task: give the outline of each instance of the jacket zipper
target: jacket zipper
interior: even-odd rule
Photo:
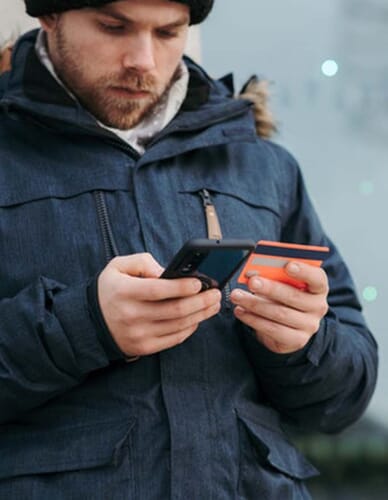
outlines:
[[[94,196],[96,204],[98,217],[101,229],[102,234],[105,253],[107,263],[115,257],[119,255],[118,248],[116,244],[111,225],[104,194],[102,191],[94,191]],[[132,356],[125,357],[125,360],[128,364],[136,361],[141,357],[136,355]]]
[[[216,209],[209,192],[206,188],[204,188],[198,192],[199,196],[201,197],[206,218],[208,238],[211,239],[222,240],[222,233]],[[231,291],[231,287],[230,282],[227,282],[224,288],[224,292],[225,304],[227,309],[231,309],[231,303],[230,299]]]
[[[113,258],[119,255],[118,248],[116,244],[111,225],[104,194],[102,191],[94,191],[94,196],[96,204],[97,212],[101,230],[103,241],[106,261],[109,262]]]

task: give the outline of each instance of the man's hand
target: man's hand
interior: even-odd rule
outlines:
[[[196,278],[168,279],[158,279],[164,269],[148,254],[138,254],[129,256],[115,258],[107,265],[98,278],[98,299],[103,316],[113,338],[123,353],[129,356],[142,356],[152,354],[170,348],[183,342],[195,332],[199,323],[213,316],[219,312],[221,301],[221,292],[215,289],[200,293],[202,283]]]
[[[290,262],[285,268],[288,275],[306,283],[308,288],[303,291],[289,285],[255,276],[250,278],[248,286],[250,292],[236,289],[231,293],[231,300],[236,305],[235,312],[236,317],[255,331],[257,339],[270,350],[277,353],[291,353],[303,348],[314,334],[318,331],[320,323],[328,310],[327,297],[329,289],[326,273],[320,268],[301,263]]]

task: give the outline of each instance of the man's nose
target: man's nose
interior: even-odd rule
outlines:
[[[151,35],[146,34],[142,35],[138,35],[130,40],[123,58],[123,65],[126,69],[130,69],[140,73],[145,73],[151,71],[155,68],[155,64],[154,43]]]

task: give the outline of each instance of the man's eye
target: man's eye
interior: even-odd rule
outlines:
[[[125,27],[124,25],[116,25],[112,24],[100,23],[100,25],[104,31],[112,33],[119,33],[124,31]]]
[[[178,32],[174,31],[166,30],[160,30],[159,29],[158,34],[160,38],[170,39],[175,38],[178,36]]]

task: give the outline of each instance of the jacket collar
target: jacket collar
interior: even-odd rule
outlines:
[[[72,99],[66,91],[40,62],[35,51],[35,43],[38,30],[33,30],[22,36],[17,43],[13,52],[12,61],[12,71],[0,86],[5,89],[2,98],[0,92],[0,108],[17,110],[22,110],[40,121],[50,121],[51,126],[60,126],[62,132],[73,130],[76,125],[79,132],[90,133],[102,133],[94,117],[76,101]],[[243,112],[251,105],[244,101],[231,99],[231,79],[217,81],[210,78],[204,70],[189,58],[185,56],[185,61],[189,69],[190,77],[188,93],[180,111],[173,121],[173,125],[166,128],[197,129]]]

